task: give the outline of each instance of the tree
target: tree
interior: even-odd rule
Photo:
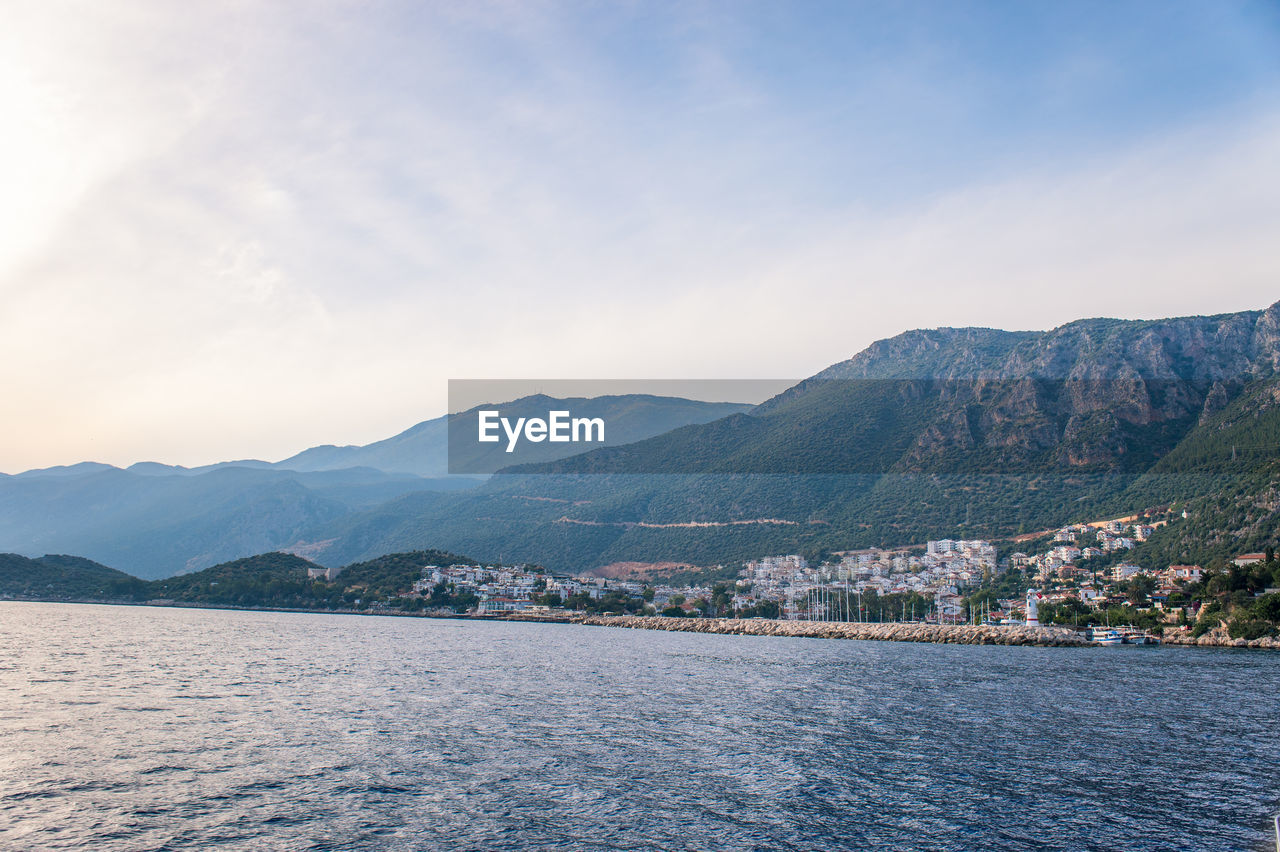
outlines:
[[[778,603],[768,600],[758,602],[755,606],[744,610],[740,613],[740,617],[745,618],[758,618],[776,619],[780,617],[780,609]]]
[[[1137,606],[1145,606],[1149,601],[1149,595],[1155,588],[1155,580],[1147,575],[1138,574],[1130,579],[1126,588],[1126,596],[1130,604]]]
[[[710,610],[713,615],[721,615],[731,602],[732,597],[726,584],[720,583],[713,586],[710,602]]]
[[[582,611],[587,609],[594,603],[589,594],[582,592],[578,592],[568,597],[564,602],[564,606],[569,609],[577,611]]]

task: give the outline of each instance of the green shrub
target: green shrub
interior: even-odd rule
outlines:
[[[1233,639],[1242,639],[1251,640],[1270,635],[1274,632],[1274,626],[1270,622],[1258,619],[1233,619],[1228,629],[1229,636]]]
[[[1280,622],[1280,593],[1273,593],[1257,598],[1250,607],[1250,612],[1254,618],[1273,622]]]
[[[1220,625],[1221,617],[1218,607],[1207,607],[1200,615],[1192,629],[1192,636],[1197,638]]]

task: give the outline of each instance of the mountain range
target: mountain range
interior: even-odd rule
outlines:
[[[682,401],[659,407],[666,413],[588,453],[551,452],[483,481],[433,478],[445,428],[437,419],[368,447],[318,447],[276,464],[236,464],[201,470],[67,468],[0,479],[0,550],[76,552],[143,576],[160,576],[270,549],[288,549],[328,566],[393,552],[436,547],[493,560],[532,562],[563,570],[591,570],[615,562],[727,563],[772,552],[816,552],[919,543],[931,537],[1002,537],[1159,504],[1188,507],[1188,522],[1163,528],[1146,551],[1162,558],[1215,558],[1274,539],[1280,478],[1280,309],[1280,302],[1265,310],[1145,321],[1088,319],[1040,333],[971,328],[910,331],[876,343],[757,406],[717,410]],[[637,400],[619,397],[611,403],[618,413]],[[545,411],[546,398],[522,403]]]
[[[192,571],[237,558],[280,549],[307,555],[325,552],[343,521],[418,492],[449,493],[476,487],[484,478],[447,475],[447,416],[417,424],[392,438],[365,446],[318,446],[279,462],[244,460],[191,468],[145,462],[124,469],[92,462],[0,476],[0,550],[33,555],[48,552],[77,553],[147,579]],[[556,400],[536,395],[502,404],[511,413],[546,412],[549,405],[578,405],[585,414],[607,417],[610,427],[606,443],[638,440],[686,424],[710,421],[745,408],[741,403],[713,403],[647,395],[617,395],[589,400]],[[572,444],[544,444],[531,457],[551,458],[574,451]]]

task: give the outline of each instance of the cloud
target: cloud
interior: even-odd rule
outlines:
[[[1280,177],[1271,155],[1280,141],[1276,116],[1254,108],[1208,126],[1184,126],[1037,162],[1031,158],[920,182],[910,161],[871,179],[857,169],[890,161],[874,131],[844,140],[824,116],[791,109],[768,77],[742,63],[744,34],[702,9],[642,22],[643,7],[583,21],[559,6],[324,5],[311,15],[250,2],[184,9],[139,2],[97,12],[79,5],[30,7],[1,50],[4,112],[30,131],[4,149],[0,170],[17,190],[0,203],[0,367],[0,381],[12,412],[0,429],[0,470],[94,458],[123,464],[145,458],[193,464],[240,456],[285,457],[310,444],[374,441],[442,411],[449,377],[802,377],[904,328],[949,324],[1046,327],[1087,315],[1154,316],[1260,307],[1272,300]],[[617,57],[629,25],[659,53]]]

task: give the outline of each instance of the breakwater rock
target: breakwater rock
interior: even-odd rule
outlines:
[[[1082,646],[1091,644],[1078,632],[1062,627],[935,625],[919,623],[868,623],[789,621],[757,619],[677,618],[658,616],[585,616],[576,622],[596,626],[722,634],[818,638],[861,639],[892,641],[987,645]]]
[[[1218,627],[1198,637],[1193,636],[1190,631],[1166,629],[1162,637],[1163,644],[1185,646],[1280,649],[1280,637],[1264,637],[1248,640],[1241,638],[1232,639],[1225,628]]]

